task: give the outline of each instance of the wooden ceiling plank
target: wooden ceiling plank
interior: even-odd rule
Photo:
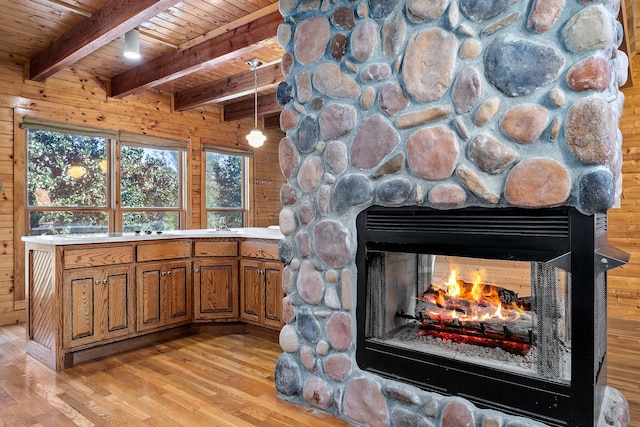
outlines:
[[[174,95],[174,111],[183,111],[199,107],[211,103],[223,102],[254,93],[254,79],[253,70],[230,76],[230,77],[179,92]],[[281,69],[280,63],[278,63],[262,67],[257,69],[257,79],[258,91],[275,88],[284,78]]]
[[[63,34],[48,47],[36,54],[30,61],[30,80],[41,81],[98,49],[113,40],[123,35],[132,28],[176,3],[178,0],[109,0],[89,18],[84,20]]]
[[[253,99],[224,105],[223,120],[226,121],[233,121],[248,118],[253,118],[255,110]],[[268,115],[280,112],[282,108],[277,102],[276,93],[264,95],[258,97],[258,115]]]
[[[174,80],[201,68],[219,63],[232,57],[236,57],[264,43],[271,43],[276,36],[278,25],[283,22],[280,12],[274,12],[254,21],[214,38],[184,50],[168,53],[138,66],[113,77],[111,83],[112,97],[123,97],[135,92]]]

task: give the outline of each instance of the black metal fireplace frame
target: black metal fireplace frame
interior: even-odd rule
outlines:
[[[591,427],[597,422],[606,384],[606,331],[596,331],[596,319],[603,317],[606,326],[606,270],[626,263],[629,255],[607,244],[607,214],[585,215],[571,207],[540,209],[500,208],[472,208],[441,210],[415,206],[394,208],[371,206],[359,214],[356,220],[358,247],[356,257],[358,273],[356,361],[361,369],[446,395],[460,396],[483,408],[490,408],[539,420],[552,426]],[[366,258],[368,250],[424,253],[494,259],[546,262],[570,272],[576,291],[571,292],[571,327],[572,331],[571,374],[569,384],[526,376],[472,363],[390,346],[365,338],[366,300]],[[604,290],[596,286],[596,274],[604,274]]]

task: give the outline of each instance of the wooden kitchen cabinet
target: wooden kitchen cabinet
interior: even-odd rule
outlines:
[[[194,274],[193,278],[194,288],[194,321],[213,320],[220,320],[231,321],[239,319],[238,276],[238,241],[200,241],[194,243],[194,254],[196,258],[193,264]]]
[[[135,332],[133,297],[133,281],[132,266],[118,266],[101,268],[86,268],[75,270],[66,270],[63,275],[62,291],[63,295],[63,306],[69,308],[63,311],[63,345],[65,349],[74,348],[96,342],[129,335]]]
[[[241,242],[241,252],[243,259],[241,263],[241,319],[245,322],[274,329],[279,329],[283,326],[282,313],[282,303],[284,296],[282,288],[282,264],[278,261],[277,244],[258,241]]]
[[[169,262],[156,262],[141,264],[137,266],[136,280],[138,293],[137,298],[137,331],[145,331],[190,322],[192,318],[192,304],[191,265],[190,261],[173,261]]]

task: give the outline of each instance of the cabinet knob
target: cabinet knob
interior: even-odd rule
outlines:
[[[161,274],[162,276],[166,276],[167,273],[163,271]]]
[[[259,248],[258,251],[258,253],[263,253],[263,249],[261,248]]]
[[[195,273],[196,271],[196,273],[200,271],[200,269],[199,268],[195,268],[194,271]]]
[[[96,285],[100,285],[102,283],[101,280],[95,280],[95,283]]]
[[[170,269],[167,273],[167,275],[171,275],[172,273],[172,272]]]

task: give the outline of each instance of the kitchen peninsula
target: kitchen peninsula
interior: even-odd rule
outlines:
[[[158,340],[189,333],[195,327],[206,324],[251,325],[278,330],[282,327],[282,304],[283,292],[281,282],[282,265],[278,260],[278,242],[283,237],[279,230],[268,228],[235,228],[226,230],[193,230],[133,233],[28,236],[21,238],[25,243],[27,290],[27,353],[52,369],[62,370],[82,361],[129,349]]]

